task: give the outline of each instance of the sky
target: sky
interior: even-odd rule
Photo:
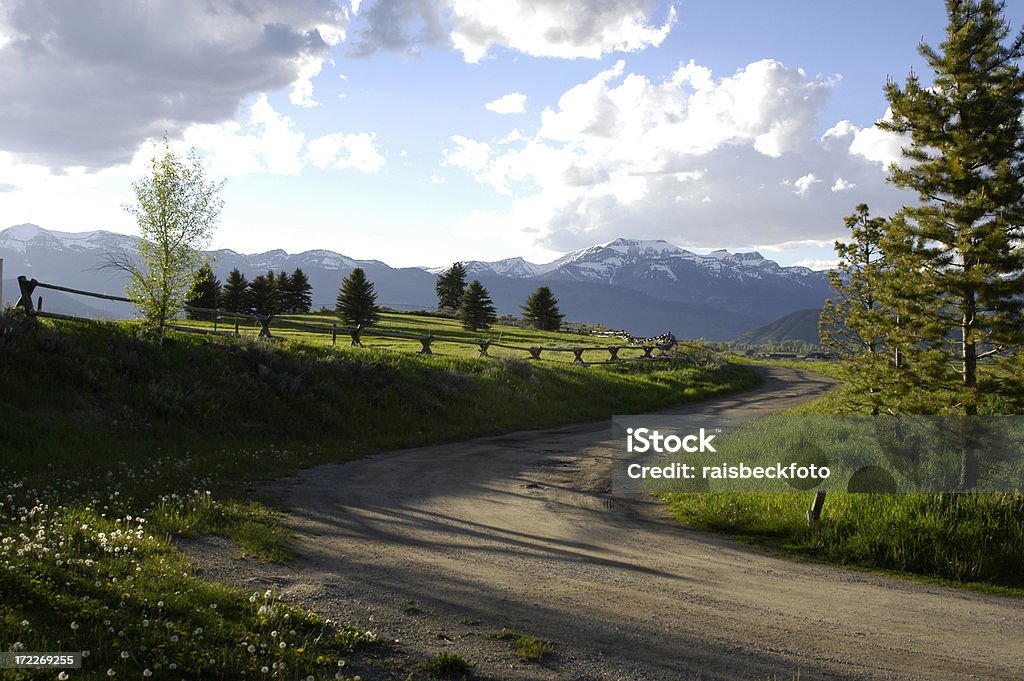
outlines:
[[[917,44],[940,44],[947,21],[940,0],[825,2],[818,0],[748,1],[540,0],[152,0],[146,2],[39,0],[0,0],[0,228],[27,222],[61,231],[137,232],[125,206],[164,134],[176,151],[197,150],[211,178],[224,180],[224,208],[211,246],[249,253],[280,249],[293,253],[320,248],[396,266],[442,266],[457,260],[491,260],[519,256],[538,263],[614,238],[661,239],[698,252],[756,250],[782,264],[823,268],[835,261],[831,242],[844,236],[843,218],[862,202],[882,216],[915,199],[886,183],[887,167],[900,159],[900,139],[873,126],[886,115],[885,79],[903,82],[911,69],[930,79]],[[1022,3],[1009,2],[1004,13],[1014,32],[1024,23]]]

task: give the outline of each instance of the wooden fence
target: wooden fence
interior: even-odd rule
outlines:
[[[352,346],[361,347],[364,336],[412,340],[420,343],[419,354],[433,354],[432,346],[436,343],[446,343],[476,346],[481,357],[489,357],[491,348],[499,348],[526,353],[526,359],[541,360],[543,353],[573,355],[572,363],[581,365],[614,363],[630,361],[650,361],[673,358],[672,352],[680,345],[671,333],[645,339],[636,338],[622,332],[613,335],[628,339],[624,345],[563,347],[557,346],[520,346],[492,340],[458,338],[429,333],[415,334],[369,327],[351,327],[303,322],[272,316],[247,314],[185,305],[185,311],[202,314],[215,323],[215,329],[205,329],[170,323],[167,327],[181,332],[214,335],[239,336],[241,321],[259,324],[259,337],[273,338],[272,326],[310,331],[330,335],[332,345],[336,344],[339,336],[350,338]],[[33,304],[33,296],[38,288],[118,302],[135,303],[132,299],[70,288],[20,276],[18,280],[21,296],[17,304],[30,316],[76,321],[97,321],[89,318],[49,312],[42,309],[42,297]],[[604,361],[584,361],[583,353],[609,353]],[[223,320],[233,323],[233,331],[217,330],[216,323]],[[643,352],[641,357],[619,357],[624,350],[638,350]]]

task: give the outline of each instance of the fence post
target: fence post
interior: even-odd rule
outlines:
[[[819,520],[826,494],[826,492],[822,490],[818,490],[815,494],[815,496],[811,506],[807,512],[807,520],[808,526],[812,526]]]
[[[336,346],[337,334],[337,323],[333,321],[332,326],[332,346]]]
[[[265,317],[259,317],[258,320],[261,326],[259,337],[273,338],[273,337],[270,331],[270,324],[273,314]]]
[[[655,348],[651,346],[645,346],[643,347],[644,353],[643,358],[652,358],[652,352]]]
[[[429,334],[419,338],[422,348],[419,352],[419,354],[431,355],[432,351],[430,346],[433,340],[432,336]]]
[[[542,348],[538,347],[532,347],[528,349],[531,356],[530,359],[533,360],[540,360],[541,356]]]
[[[24,308],[27,315],[34,315],[35,311],[32,301],[32,296],[38,282],[36,279],[28,280],[25,275],[20,275],[17,279],[21,296],[16,305]]]
[[[609,361],[619,361],[618,353],[621,347],[617,346],[610,346],[607,348],[610,354],[610,358]]]
[[[358,325],[349,331],[352,340],[350,344],[354,347],[362,347],[361,339],[360,338],[362,330],[362,325]]]
[[[479,343],[479,351],[481,357],[489,357],[488,351],[490,345],[490,341],[483,341]]]
[[[581,348],[574,348],[573,351],[575,357],[573,361],[574,364],[584,364],[583,360],[582,355],[585,349]]]
[[[236,315],[235,319],[234,332],[236,337],[240,336],[239,323],[239,319]]]

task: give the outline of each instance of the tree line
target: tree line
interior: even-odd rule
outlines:
[[[457,262],[438,276],[435,287],[439,310],[456,315],[467,330],[476,331],[489,329],[497,319],[496,309],[488,291],[477,279],[466,283],[467,272],[462,262]],[[343,323],[349,326],[370,326],[378,321],[379,315],[374,284],[368,280],[362,268],[356,268],[343,281],[336,300],[336,312]],[[552,331],[560,328],[564,315],[559,311],[558,302],[548,287],[542,286],[533,293],[522,307],[524,319],[531,323],[535,329]]]
[[[290,274],[284,271],[276,273],[271,270],[250,280],[236,268],[231,271],[223,285],[215,275],[209,264],[205,264],[196,272],[195,281],[185,303],[194,307],[268,316],[279,314],[305,313],[310,311],[312,303],[312,289],[307,276],[299,267]],[[203,318],[202,312],[189,312],[189,318]]]

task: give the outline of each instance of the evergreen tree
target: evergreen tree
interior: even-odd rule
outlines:
[[[947,36],[937,50],[923,43],[918,49],[935,74],[933,86],[924,86],[912,72],[903,88],[890,80],[885,90],[892,109],[892,121],[879,123],[882,128],[908,136],[910,144],[904,149],[907,167],[892,166],[890,179],[895,185],[918,192],[919,204],[904,206],[889,226],[885,247],[892,257],[901,261],[900,276],[893,279],[893,295],[907,305],[907,323],[900,326],[905,349],[924,344],[947,361],[936,358],[917,366],[918,380],[935,390],[949,390],[948,409],[968,416],[976,414],[983,395],[1007,388],[998,381],[979,381],[978,362],[989,356],[1013,352],[1024,345],[1024,316],[1022,312],[1024,253],[1020,246],[1024,231],[1024,138],[1021,119],[1024,114],[1024,81],[1017,64],[1024,53],[1024,32],[1005,45],[1010,30],[1002,15],[1004,3],[993,0],[947,0]]]
[[[257,315],[269,316],[279,313],[279,298],[276,281],[276,276],[272,270],[264,274],[256,276],[249,285],[248,293],[250,310]]]
[[[236,267],[229,274],[221,292],[220,307],[225,310],[233,312],[247,312],[250,308],[248,297],[248,292],[249,282],[245,276]]]
[[[548,287],[542,286],[529,296],[525,305],[521,307],[525,319],[531,323],[536,330],[557,331],[561,326],[564,315],[560,313],[557,300]]]
[[[204,263],[195,274],[193,287],[186,299],[184,304],[195,307],[210,309],[217,309],[221,293],[222,286],[219,280],[208,263]],[[191,319],[211,319],[215,318],[215,313],[196,312],[190,311],[186,315]]]
[[[346,326],[371,326],[379,320],[379,309],[376,305],[376,294],[374,290],[374,284],[367,279],[363,268],[355,268],[348,277],[343,280],[336,301],[336,312],[338,316]]]
[[[473,280],[469,285],[461,298],[459,309],[459,316],[465,328],[472,331],[484,330],[490,327],[496,320],[496,312],[488,291],[478,280]]]
[[[274,279],[275,286],[277,293],[277,314],[292,313],[290,294],[291,284],[291,280],[288,274],[283,270],[278,273]]]
[[[288,306],[291,312],[296,313],[309,313],[312,303],[312,287],[307,276],[301,268],[296,268],[290,278],[288,293]]]
[[[435,288],[438,299],[438,306],[440,310],[455,312],[460,308],[462,297],[466,290],[466,280],[467,272],[462,262],[455,262],[450,268],[438,276]]]

